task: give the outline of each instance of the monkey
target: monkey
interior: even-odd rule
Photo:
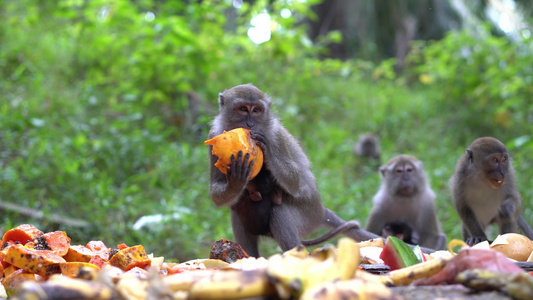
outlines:
[[[409,244],[418,244],[418,238],[413,236],[413,234],[411,226],[405,222],[398,221],[394,221],[388,223],[383,226],[381,234],[382,238],[386,238],[389,236],[393,236],[398,238]]]
[[[321,225],[338,231],[358,241],[372,239],[380,236],[361,229],[357,221],[347,222],[323,206],[309,160],[299,143],[285,128],[271,110],[271,98],[252,84],[243,84],[223,91],[218,95],[219,113],[213,120],[209,138],[236,128],[250,129],[251,136],[263,150],[264,162],[259,173],[250,182],[249,177],[253,163],[249,156],[241,151],[231,157],[231,161],[227,169],[227,175],[214,166],[218,158],[211,153],[213,146],[209,146],[210,156],[210,197],[217,207],[226,206],[230,208],[230,215],[234,238],[250,256],[259,257],[258,244],[259,238],[264,236],[273,238],[284,252],[302,244],[301,238],[309,234]],[[262,199],[258,201],[257,192]]]
[[[371,174],[377,170],[378,170],[381,163],[381,149],[379,139],[379,137],[371,133],[365,133],[360,136],[358,140],[355,144],[353,150],[354,154],[356,158],[355,170],[359,173],[363,175]]]
[[[514,170],[510,158],[509,152],[504,144],[496,138],[490,137],[481,137],[474,140],[459,159],[449,183],[452,196],[452,201],[462,223],[462,233],[464,241],[470,246],[489,239],[485,231],[489,225],[494,223],[498,225],[500,234],[516,232],[518,224],[525,235],[532,239],[533,231],[524,219],[520,212],[522,199],[516,185]]]
[[[418,237],[418,241],[412,240],[423,247],[434,249],[443,249],[446,244],[446,236],[442,233],[441,226],[436,214],[435,201],[436,195],[430,186],[421,161],[410,155],[402,154],[392,158],[384,165],[380,167],[381,186],[373,199],[373,206],[365,226],[365,230],[381,235],[385,224],[396,221],[404,222],[412,228],[412,237]]]
[[[360,136],[358,140],[354,146],[354,151],[355,155],[362,157],[366,157],[375,159],[379,161],[381,154],[381,150],[379,141],[379,137],[373,134],[369,133],[365,133]]]

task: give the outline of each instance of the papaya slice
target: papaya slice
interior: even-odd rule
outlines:
[[[23,270],[43,276],[48,276],[55,273],[59,273],[60,271],[59,263],[66,261],[63,258],[50,251],[44,250],[36,250],[27,248],[20,244],[8,246],[5,255],[4,260],[9,263]]]
[[[59,263],[61,274],[72,278],[76,278],[81,269],[86,268],[94,269],[99,271],[100,269],[99,267],[91,263],[81,262],[65,262],[63,263]]]
[[[44,238],[45,237],[49,247],[50,247],[51,251],[59,256],[63,256],[66,255],[69,250],[70,244],[70,239],[64,231],[55,231],[53,232],[49,232],[44,234]]]
[[[254,160],[254,164],[249,179],[251,180],[258,174],[262,167],[263,163],[263,151],[251,137],[249,129],[239,128],[229,131],[227,131],[204,142],[205,145],[212,145],[212,154],[216,156],[218,159],[215,165],[222,173],[227,174],[227,166],[231,165],[231,156],[234,155],[237,157],[239,151],[243,151],[243,155],[249,152],[250,156],[249,161]]]
[[[18,242],[24,245],[29,242],[30,242],[34,239],[44,235],[44,233],[33,225],[26,224],[22,224],[18,226],[9,230],[4,234],[3,239],[3,244],[9,241]]]
[[[105,261],[109,260],[109,248],[101,241],[91,241],[87,243],[87,248],[88,248],[94,252],[97,256],[101,257]]]
[[[142,245],[138,245],[123,249],[114,254],[109,261],[110,265],[117,267],[125,271],[127,271],[135,267],[138,267],[143,269],[151,265],[151,261]]]
[[[96,255],[93,251],[86,247],[82,245],[71,245],[68,250],[66,254],[62,257],[68,262],[88,262]]]

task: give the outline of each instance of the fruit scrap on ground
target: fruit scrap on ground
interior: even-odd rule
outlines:
[[[2,276],[2,283],[9,297],[26,281],[43,281],[55,274],[61,274],[67,277],[77,277],[81,271],[99,270],[106,265],[116,266],[123,271],[127,271],[136,267],[146,269],[151,265],[152,261],[147,255],[143,246],[139,245],[131,247],[126,247],[121,250],[117,249],[109,249],[102,241],[90,241],[86,246],[70,244],[70,239],[64,231],[58,231],[45,233],[30,224],[22,224],[6,232],[2,239],[2,248],[0,252],[0,257]]]
[[[13,296],[17,299],[173,299],[236,299],[260,297],[271,297],[279,299],[359,299],[402,299],[387,286],[457,283],[479,290],[492,289],[498,290],[516,299],[526,299],[533,292],[533,281],[530,276],[503,254],[492,249],[488,243],[470,248],[463,243],[450,243],[450,247],[458,251],[438,251],[429,255],[423,254],[416,246],[413,250],[402,242],[390,238],[384,245],[381,239],[358,243],[348,238],[339,238],[337,246],[327,245],[309,252],[303,246],[266,258],[250,258],[237,243],[222,239],[213,244],[209,258],[192,260],[180,263],[165,262],[163,257],[152,258],[141,245],[130,247],[122,243],[115,248],[109,248],[101,241],[91,241],[84,245],[70,245],[70,239],[64,231],[45,233],[30,225],[22,225],[8,231],[4,236],[0,253],[1,270],[3,278],[0,287],[0,298]],[[382,275],[370,274],[361,264],[361,251],[362,247],[375,261],[377,252],[394,270]],[[508,236],[505,240],[500,239],[497,245],[504,245],[510,256],[520,251],[523,259],[529,251],[528,240],[524,242],[522,237]],[[514,245],[515,241],[522,241],[523,245]],[[381,263],[384,270],[389,268]]]

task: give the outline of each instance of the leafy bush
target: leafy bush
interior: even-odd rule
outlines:
[[[422,81],[441,92],[435,100],[441,108],[450,111],[450,126],[460,129],[467,135],[501,135],[512,129],[514,134],[519,134],[524,132],[520,124],[531,124],[531,115],[533,111],[530,104],[530,100],[533,94],[531,87],[533,83],[533,57],[530,52],[533,47],[533,39],[529,37],[515,42],[510,41],[508,37],[501,37],[490,35],[488,28],[480,28],[478,33],[467,30],[450,32],[443,40],[418,44],[420,48],[411,55],[412,62],[419,64],[416,71]],[[457,109],[465,107],[469,109]]]

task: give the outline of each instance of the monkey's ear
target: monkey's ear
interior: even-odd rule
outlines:
[[[468,158],[471,163],[473,162],[473,153],[471,149],[466,149],[466,151]]]
[[[379,169],[379,171],[382,177],[386,177],[385,176],[386,167],[385,166],[381,166]]]
[[[219,102],[220,106],[223,106],[224,104],[224,100],[223,93],[219,93]]]

